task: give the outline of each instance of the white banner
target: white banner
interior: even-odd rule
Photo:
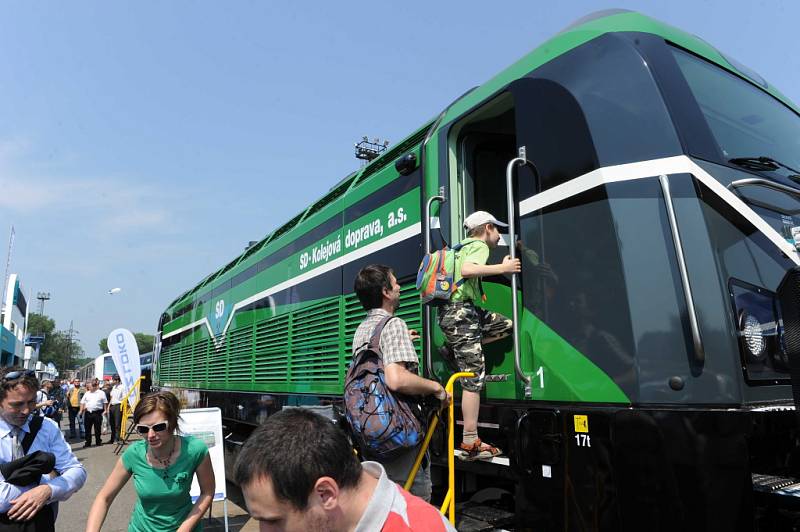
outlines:
[[[141,375],[140,358],[136,341],[132,333],[126,329],[119,328],[113,331],[109,334],[107,342],[109,350],[111,354],[119,375],[126,394],[130,391]],[[136,402],[136,397],[134,393],[129,396],[130,408],[133,409]]]
[[[190,435],[202,440],[208,448],[215,476],[215,492],[213,500],[218,501],[226,499],[225,467],[222,433],[222,425],[221,410],[217,408],[198,408],[194,409],[182,409],[180,413],[179,430],[181,434]],[[200,490],[196,475],[193,479],[190,493],[193,503],[199,496]]]

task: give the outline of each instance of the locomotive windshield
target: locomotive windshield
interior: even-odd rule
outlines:
[[[747,167],[750,159],[752,169],[779,170],[795,174],[800,173],[800,151],[800,118],[796,113],[768,94],[750,83],[702,59],[678,49],[672,48],[673,54],[707,122],[724,158]]]

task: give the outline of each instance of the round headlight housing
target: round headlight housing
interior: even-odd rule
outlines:
[[[740,331],[746,347],[748,357],[755,361],[763,361],[767,352],[767,339],[764,334],[761,322],[753,315],[743,310],[740,320]]]
[[[739,346],[743,371],[748,384],[758,385],[763,384],[772,385],[789,380],[788,362],[784,345],[782,316],[774,293],[764,288],[735,279],[730,279],[729,286],[734,312],[736,334]]]

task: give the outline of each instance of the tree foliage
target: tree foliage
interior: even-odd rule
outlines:
[[[75,337],[75,331],[73,331],[73,338],[70,338],[69,331],[56,330],[55,322],[49,316],[30,313],[28,317],[27,330],[32,336],[44,335],[45,339],[39,351],[39,361],[45,364],[51,362],[60,370],[67,369],[75,367],[77,360],[84,357],[83,349]]]
[[[55,329],[55,322],[47,316],[34,313],[30,313],[28,317],[27,328],[28,333],[32,335],[50,335]]]
[[[139,332],[133,334],[136,341],[138,350],[140,354],[150,352],[153,348],[154,336]],[[99,341],[99,346],[101,353],[108,353],[109,351],[107,342],[107,338],[104,338]]]

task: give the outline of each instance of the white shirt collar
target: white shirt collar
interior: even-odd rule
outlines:
[[[4,438],[11,432],[12,426],[8,423],[0,416],[0,438]],[[23,432],[26,433],[30,432],[29,424],[31,417],[30,415],[22,427],[20,427]]]
[[[394,498],[397,494],[397,486],[388,477],[382,465],[378,462],[366,461],[361,463],[363,471],[378,480],[367,507],[356,526],[353,532],[369,532],[381,529],[386,521],[393,506]]]

